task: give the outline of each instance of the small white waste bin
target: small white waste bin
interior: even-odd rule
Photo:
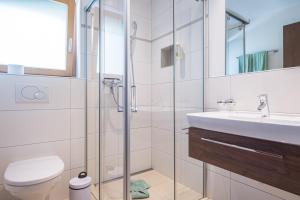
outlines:
[[[91,177],[87,176],[87,174],[86,172],[82,172],[76,177],[72,178],[69,182],[69,192],[70,200],[91,200],[91,195],[90,191],[91,181],[92,181]]]

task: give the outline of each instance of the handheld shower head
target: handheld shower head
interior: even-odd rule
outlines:
[[[137,23],[138,22],[134,21],[132,23],[132,32],[131,37],[134,37],[132,38],[136,37],[137,30],[138,26],[137,28]]]

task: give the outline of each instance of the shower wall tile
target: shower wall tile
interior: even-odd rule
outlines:
[[[151,148],[151,129],[152,128],[149,127],[145,128],[131,129],[131,151],[134,151],[147,149]]]
[[[169,33],[172,32],[173,24],[173,13],[171,9],[168,9],[158,15],[152,15],[152,40],[155,39],[159,38],[159,37]]]
[[[143,16],[132,13],[131,16],[131,22],[136,21],[138,26],[137,27],[136,37],[139,38],[149,40],[151,40],[151,19],[143,17]]]
[[[131,154],[131,172],[133,173],[145,170],[146,169],[151,169],[151,148],[148,148],[143,150],[133,151]]]
[[[140,16],[146,19],[151,20],[151,9],[148,8],[151,8],[151,0],[131,0],[131,11],[133,14],[134,15]]]
[[[131,128],[140,128],[151,127],[151,107],[149,106],[138,106],[138,112],[135,112],[131,113]]]
[[[160,14],[164,13],[164,12],[172,7],[172,0],[153,0],[151,1],[152,5],[151,6],[152,10],[151,8],[152,16],[152,20],[154,17],[158,17]]]
[[[151,93],[152,97],[152,106],[169,107],[171,107],[172,103],[172,94],[173,88],[172,84],[168,83],[164,84],[158,84],[152,85],[152,89]]]
[[[172,130],[173,128],[173,118],[174,120],[173,112],[173,108],[171,107],[159,107],[153,106],[152,109],[152,127],[157,128],[168,130]]]
[[[139,62],[151,63],[151,44],[147,42],[139,40],[135,40],[135,46],[133,58],[134,63]]]
[[[134,64],[135,80],[137,84],[143,84],[150,85],[151,83],[151,63],[141,62],[135,62]]]
[[[136,91],[137,105],[140,106],[150,106],[151,104],[151,85],[145,85],[137,84]]]

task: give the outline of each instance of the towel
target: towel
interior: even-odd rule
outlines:
[[[131,193],[132,199],[142,199],[149,198],[150,195],[149,194],[148,190],[150,187],[149,183],[148,185],[144,180],[134,180],[136,181],[131,181]]]

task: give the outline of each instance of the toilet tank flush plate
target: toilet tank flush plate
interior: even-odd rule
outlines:
[[[32,84],[25,84],[21,83],[23,84],[16,84],[15,87],[15,102],[18,103],[49,103],[49,91],[47,86],[38,85]]]

